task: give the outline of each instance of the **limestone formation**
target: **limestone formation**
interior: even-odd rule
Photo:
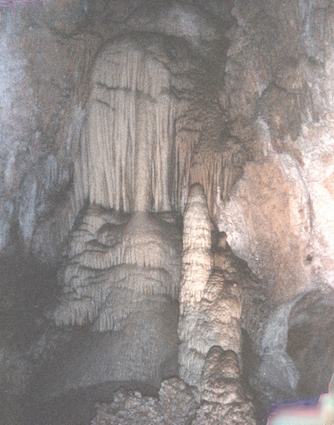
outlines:
[[[144,397],[139,393],[130,393],[118,392],[113,396],[113,401],[110,405],[104,404],[99,405],[97,411],[97,415],[92,422],[92,425],[164,425],[163,415],[161,409],[157,400],[148,397]]]
[[[189,425],[195,416],[198,405],[195,400],[194,395],[190,387],[178,378],[173,378],[163,382],[159,391],[159,398],[163,413],[165,425]]]
[[[144,213],[137,213],[131,217],[92,206],[83,215],[82,221],[78,227],[73,233],[68,251],[68,259],[60,279],[64,286],[63,300],[55,313],[55,320],[58,325],[85,325],[93,324],[94,328],[99,331],[118,330],[122,328],[122,322],[135,309],[134,305],[144,296],[177,299],[180,274],[178,263],[178,253],[180,249],[180,244],[177,229],[167,222]]]
[[[45,425],[53,401],[65,416],[47,425],[75,425],[62,407],[87,412],[98,399],[111,400],[122,384],[126,387],[113,401],[116,411],[107,406],[99,409],[99,421],[118,423],[145,422],[145,414],[154,423],[242,423],[242,414],[253,423],[247,396],[237,396],[239,386],[252,388],[258,416],[264,424],[271,403],[318,396],[325,390],[333,370],[334,194],[334,2],[327,0],[0,0],[0,389],[1,419],[8,425]],[[225,379],[226,365],[238,363],[242,378]],[[92,412],[73,421],[89,422]],[[37,410],[31,420],[31,397]],[[146,394],[157,394],[163,380],[159,400]],[[77,397],[79,408],[70,404]]]
[[[198,183],[203,185],[208,198],[209,208],[213,213],[217,192],[226,199],[239,175],[243,160],[243,155],[239,144],[232,140],[221,140],[221,112],[209,97],[211,93],[203,94],[203,77],[207,71],[186,49],[177,45],[173,46],[174,56],[169,55],[165,40],[158,37],[154,43],[149,37],[141,36],[137,41],[129,36],[107,45],[98,56],[91,77],[91,91],[88,102],[87,119],[81,135],[79,160],[75,165],[74,203],[79,210],[85,201],[124,212],[141,211],[174,211],[183,212],[190,185]],[[205,106],[205,113],[200,113]]]
[[[198,380],[202,369],[203,357],[207,348],[205,338],[200,334],[201,330],[197,326],[197,322],[200,312],[200,305],[211,270],[211,225],[204,193],[203,189],[200,185],[196,185],[191,188],[187,205],[184,216],[183,242],[182,275],[180,294],[180,303],[179,336],[181,343],[179,350],[179,355],[180,375],[185,381],[191,385],[198,385]]]
[[[164,65],[143,49],[135,48],[129,41],[104,49],[95,67],[92,78],[93,87],[87,125],[87,139],[83,138],[82,151],[81,175],[84,194],[84,198],[88,197],[89,201],[105,207],[126,211],[149,211],[152,206],[155,211],[171,211],[169,179],[169,171],[165,164],[172,163],[172,153],[174,149],[174,140],[175,102],[170,93],[172,75]]]
[[[214,346],[209,350],[205,363],[201,379],[201,385],[202,403],[196,414],[193,425],[199,425],[203,424],[212,425],[220,423],[237,424],[256,424],[254,409],[249,397],[242,387],[239,363],[237,354],[231,350],[224,351],[220,347]]]
[[[231,350],[240,355],[241,351],[241,331],[242,321],[243,293],[249,290],[248,286],[249,277],[247,265],[236,258],[226,242],[226,233],[218,234],[218,241],[212,246],[211,234],[212,226],[208,213],[204,192],[202,186],[196,185],[191,188],[188,204],[184,214],[183,275],[181,284],[180,303],[179,336],[181,341],[179,352],[180,375],[189,384],[199,389],[200,377],[203,369],[206,356],[211,347],[218,346],[226,350]],[[248,316],[246,311],[252,307],[245,305],[245,311],[244,316]],[[248,298],[245,294],[244,299]]]
[[[63,285],[62,298],[54,314],[57,326],[84,326],[88,332],[94,331],[100,333],[111,332],[110,336],[96,336],[96,352],[83,344],[82,351],[74,361],[79,369],[86,365],[87,384],[108,381],[123,381],[151,379],[151,384],[156,385],[165,373],[171,373],[176,360],[177,301],[179,292],[180,270],[179,257],[181,249],[178,226],[158,217],[141,211],[130,216],[91,205],[82,215],[81,221],[73,232],[64,269],[59,278]],[[73,370],[67,372],[66,387],[71,385],[68,378],[74,374]],[[78,361],[85,351],[86,353],[82,364]],[[108,368],[108,373],[103,373],[102,363]],[[77,381],[75,385],[82,385],[78,379],[73,377],[72,381]],[[92,372],[96,366],[101,372]],[[171,370],[167,372],[169,362]],[[174,222],[171,216],[168,220]],[[109,338],[111,345],[108,349]],[[88,376],[91,369],[92,376]]]
[[[224,351],[219,347],[215,346],[210,349],[206,359],[201,378],[201,391],[202,397],[200,405],[195,400],[195,396],[190,387],[177,377],[163,382],[159,394],[159,398],[144,396],[138,392],[122,390],[114,393],[112,402],[97,405],[97,414],[91,425],[133,425],[188,425],[193,424],[197,425],[227,423],[246,425],[255,425],[254,408],[247,393],[242,386],[238,356],[231,350]]]
[[[163,382],[159,394],[159,399],[151,397],[143,396],[138,392],[120,391],[114,394],[112,403],[108,404],[101,404],[97,406],[97,414],[91,425],[176,425],[189,425],[194,418],[198,407],[190,388],[181,380],[177,378],[174,378]]]

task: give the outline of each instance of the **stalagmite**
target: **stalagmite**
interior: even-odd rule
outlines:
[[[195,185],[191,188],[186,209],[184,215],[183,249],[182,268],[182,276],[180,298],[180,313],[178,333],[181,343],[179,349],[179,359],[180,375],[189,385],[198,385],[198,381],[201,371],[203,360],[203,353],[198,351],[195,347],[201,342],[205,351],[205,339],[203,335],[198,337],[197,321],[199,314],[200,304],[211,270],[211,257],[210,253],[211,245],[211,225],[203,189],[200,185]]]
[[[182,289],[180,297],[181,307],[181,312],[183,315],[183,309],[191,305],[196,306],[201,299],[208,279],[211,271],[211,224],[207,208],[206,198],[203,189],[200,185],[195,185],[191,188],[187,205],[184,216],[183,243],[183,278],[181,286]]]
[[[215,112],[209,128],[204,122],[212,112],[200,113],[203,98],[191,71],[193,66],[186,56],[182,58],[171,57],[164,42],[122,38],[106,46],[98,56],[93,69],[90,94],[87,105],[87,115],[80,141],[80,159],[75,165],[72,207],[77,219],[69,238],[69,243],[59,281],[62,286],[62,296],[53,316],[57,326],[84,327],[97,335],[107,333],[111,339],[111,345],[103,339],[101,354],[88,347],[74,361],[80,369],[87,364],[87,381],[90,385],[106,378],[112,381],[145,380],[156,386],[170,363],[173,374],[176,366],[177,325],[181,342],[179,352],[180,376],[190,385],[199,391],[201,375],[207,353],[215,345],[240,353],[240,335],[241,299],[240,288],[231,281],[226,280],[221,269],[214,267],[211,236],[214,201],[220,188],[225,198],[233,184],[239,149],[237,144],[220,143],[216,136],[220,127],[214,120],[219,116]],[[180,293],[181,230],[175,218],[184,211],[183,245],[183,274]],[[100,377],[99,355],[109,372]],[[180,320],[178,325],[177,306],[180,300]]]
[[[240,353],[241,335],[240,319],[241,315],[241,301],[240,288],[234,283],[225,281],[222,271],[213,268],[211,246],[211,226],[203,188],[197,184],[191,188],[187,206],[184,217],[183,258],[183,275],[181,284],[180,305],[179,336],[181,341],[179,352],[180,375],[188,384],[200,389],[200,379],[206,356],[210,348],[216,345]]]
[[[196,414],[196,419],[191,423],[194,425],[215,425],[220,423],[244,425],[256,425],[254,408],[246,391],[242,388],[240,368],[237,354],[231,350],[224,351],[221,347],[215,346],[210,349],[207,355],[205,362],[201,379],[201,385],[202,403]]]

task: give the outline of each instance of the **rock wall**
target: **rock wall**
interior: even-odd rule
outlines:
[[[224,203],[216,205],[216,223],[229,234],[230,244],[261,278],[267,281],[277,302],[292,297],[305,286],[331,282],[330,265],[333,249],[328,230],[332,224],[326,207],[332,203],[331,178],[332,122],[331,117],[333,12],[331,2],[293,1],[282,4],[275,2],[207,2],[203,4],[199,1],[164,4],[145,2],[110,2],[104,11],[103,2],[81,2],[73,0],[61,3],[42,1],[37,5],[32,2],[14,9],[2,8],[1,53],[6,60],[2,61],[1,156],[2,165],[1,206],[1,246],[4,254],[18,242],[44,261],[58,261],[64,242],[79,210],[72,198],[81,200],[85,192],[71,194],[75,163],[80,154],[80,135],[85,117],[91,71],[95,57],[106,41],[115,39],[119,34],[144,32],[176,39],[179,45],[186,43],[204,59],[203,75],[196,74],[197,98],[201,100],[201,110],[192,103],[192,121],[179,119],[180,138],[191,129],[192,141],[208,139],[197,145],[190,177],[183,168],[190,170],[189,164],[180,167],[177,188],[169,189],[170,202],[184,207],[187,195],[183,188],[190,183],[200,182],[208,195],[210,209],[214,209],[218,187]],[[177,163],[189,161],[193,147],[179,141]],[[230,200],[226,202],[232,186],[243,175]],[[181,83],[180,91],[190,98]],[[199,91],[199,80],[205,81]],[[286,234],[292,235],[289,241],[284,238]],[[268,173],[276,178],[266,179]],[[290,281],[289,290],[284,286]]]
[[[333,150],[332,139],[331,94],[333,90],[332,79],[332,55],[333,14],[331,3],[310,1],[294,2],[257,2],[236,2],[232,11],[237,23],[232,31],[231,44],[228,53],[226,84],[222,96],[230,115],[232,133],[246,141],[250,139],[256,141],[251,149],[254,161],[247,163],[242,178],[235,187],[229,201],[219,206],[217,218],[220,227],[229,234],[229,240],[236,253],[246,260],[257,275],[267,281],[276,303],[287,301],[306,288],[333,283],[329,265],[333,249],[328,237],[332,224],[330,213],[333,195],[329,183],[332,167],[329,153]]]
[[[235,351],[242,371],[264,404],[281,397],[282,373],[273,369],[264,345],[288,365],[284,395],[312,394],[303,363],[312,364],[318,372],[323,364],[330,368],[330,356],[315,351],[315,346],[325,347],[333,320],[323,318],[316,344],[311,336],[305,347],[297,348],[295,343],[306,328],[316,329],[297,309],[305,293],[316,291],[314,321],[333,285],[333,119],[333,56],[334,8],[330,0],[255,0],[123,1],[43,0],[0,3],[0,165],[0,279],[1,315],[21,317],[22,304],[31,320],[16,322],[21,336],[30,333],[32,344],[12,344],[16,331],[2,339],[0,370],[28,370],[28,374],[0,373],[0,384],[19,395],[41,365],[48,370],[58,349],[74,353],[67,367],[68,386],[60,379],[53,388],[71,387],[71,381],[94,385],[95,370],[83,380],[84,358],[95,355],[90,343],[94,338],[102,356],[109,357],[110,338],[104,334],[124,326],[130,313],[143,309],[142,322],[156,316],[164,319],[151,322],[150,335],[170,335],[175,355],[180,252],[173,222],[175,214],[184,214],[184,247],[179,334],[181,341],[180,372],[185,381],[198,389],[207,354],[212,345]],[[270,376],[269,390],[264,379],[247,372],[244,366],[257,368]],[[41,287],[51,296],[40,296],[37,308],[29,296]],[[186,209],[190,186],[198,184],[203,188],[196,201],[193,193]],[[70,339],[82,325],[89,329],[89,338]],[[154,253],[149,254],[135,246],[154,240]],[[128,268],[145,265],[143,274],[121,270],[123,260]],[[320,373],[316,389],[323,388],[329,375]],[[158,301],[151,317],[147,305],[152,298]],[[211,229],[219,235],[221,247],[211,239]],[[280,312],[289,311],[289,319],[282,324]],[[276,346],[274,330],[283,330]],[[136,367],[130,372],[140,378],[141,371]],[[83,228],[86,218],[93,227]],[[138,344],[146,339],[138,332]],[[10,277],[5,271],[18,268]],[[145,215],[128,216],[139,211]],[[136,230],[149,229],[144,235]]]

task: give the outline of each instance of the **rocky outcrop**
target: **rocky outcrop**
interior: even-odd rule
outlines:
[[[115,394],[111,404],[105,404],[97,406],[97,417],[93,420],[92,425],[132,425],[186,425],[190,424],[195,416],[198,407],[191,390],[183,381],[177,378],[174,378],[163,382],[159,392],[159,399],[145,396],[143,396],[139,393],[120,391]]]
[[[98,406],[98,410],[96,418],[92,421],[92,425],[164,425],[163,415],[159,404],[157,400],[149,397],[144,397],[139,393],[129,393],[119,392],[114,395],[113,401],[110,405],[106,404]]]
[[[272,298],[276,304],[288,301],[302,291],[326,282],[331,285],[333,281],[331,268],[333,246],[327,235],[333,224],[328,212],[333,204],[333,191],[330,182],[333,171],[332,156],[327,154],[333,150],[333,120],[332,113],[333,66],[333,6],[329,1],[306,1],[300,2],[290,1],[285,3],[273,1],[267,2],[236,2],[232,12],[238,22],[234,28],[226,66],[227,74],[224,90],[221,97],[229,112],[233,134],[243,140],[251,139],[256,141],[251,149],[252,161],[247,162],[241,179],[234,188],[228,201],[223,204],[219,202],[217,221],[219,227],[229,234],[230,243],[237,255],[246,260],[253,271],[268,284]]]
[[[159,398],[163,413],[165,425],[188,425],[195,416],[196,411],[198,407],[193,393],[190,387],[178,378],[173,378],[162,383],[159,393]]]
[[[163,382],[159,394],[159,398],[145,397],[139,393],[120,391],[114,395],[112,404],[97,405],[97,415],[91,425],[129,425],[133,424],[152,425],[191,425],[216,424],[224,422],[244,425],[248,424],[255,425],[254,409],[249,397],[241,385],[238,357],[233,351],[224,351],[219,347],[212,347],[207,356],[200,383],[202,399],[199,405],[195,400],[196,396],[188,385],[178,378],[174,378]]]

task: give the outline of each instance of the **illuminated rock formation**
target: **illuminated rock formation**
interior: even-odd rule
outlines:
[[[195,185],[191,189],[187,206],[184,216],[183,255],[183,276],[181,284],[180,303],[179,335],[181,342],[179,353],[180,375],[188,384],[199,388],[201,376],[207,354],[211,347],[218,346],[226,350],[230,349],[239,354],[241,350],[241,308],[242,304],[241,291],[237,281],[229,280],[225,277],[224,272],[228,267],[222,268],[223,260],[216,247],[211,248],[212,244],[211,235],[212,225],[209,218],[205,195],[203,189],[200,185]]]
[[[196,185],[191,188],[187,205],[184,215],[182,274],[182,279],[180,293],[180,303],[179,336],[181,343],[179,350],[179,355],[180,375],[185,381],[191,385],[198,385],[198,380],[201,373],[205,355],[207,350],[206,337],[197,326],[197,321],[200,314],[200,306],[211,270],[211,224],[207,208],[206,200],[202,186]]]
[[[240,146],[233,138],[225,141],[222,135],[221,112],[205,87],[206,67],[193,57],[189,50],[177,45],[166,48],[166,41],[157,36],[154,44],[149,37],[142,36],[137,40],[127,36],[106,46],[97,58],[91,77],[91,89],[87,110],[88,116],[82,133],[80,145],[80,159],[75,166],[75,208],[80,210],[85,201],[105,207],[127,212],[136,211],[184,211],[190,185],[198,183],[202,185],[208,198],[210,212],[213,212],[217,194],[226,199],[240,172],[245,159]],[[173,55],[168,52],[172,47]]]
[[[171,211],[171,206],[168,164],[172,163],[172,155],[174,148],[175,101],[170,92],[172,77],[166,66],[143,49],[137,48],[128,41],[105,49],[97,62],[92,77],[93,87],[87,125],[87,140],[82,143],[82,180],[84,195],[90,202],[109,208],[126,211],[147,211],[151,209],[158,211]]]

